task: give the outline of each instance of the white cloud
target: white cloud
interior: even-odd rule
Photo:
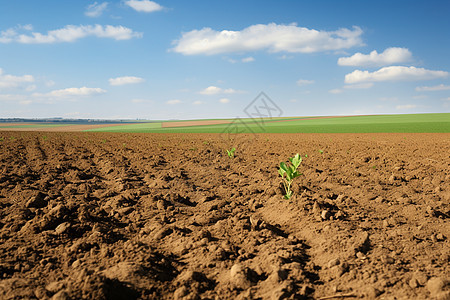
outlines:
[[[110,85],[115,86],[117,86],[129,84],[134,84],[141,83],[145,81],[143,78],[132,76],[122,76],[124,77],[110,78],[109,81]]]
[[[429,70],[422,68],[398,66],[391,66],[389,67],[384,67],[374,72],[356,70],[350,73],[345,76],[345,82],[349,84],[365,82],[393,81],[402,81],[425,80],[429,80],[439,78],[447,77],[450,73],[443,71],[437,71]]]
[[[230,94],[243,93],[243,91],[235,90],[231,88],[225,89],[220,88],[215,86],[210,86],[199,92],[200,94],[207,95],[226,94]]]
[[[392,48],[387,48],[383,53],[379,53],[375,50],[368,54],[357,53],[349,57],[342,57],[338,59],[338,65],[343,66],[385,66],[409,61],[412,59],[412,55],[410,51],[406,48],[390,47]]]
[[[197,100],[198,101],[194,101],[193,104],[194,105],[199,105],[204,104],[204,102]]]
[[[145,0],[127,0],[129,1],[125,1],[125,4],[137,11],[140,12],[144,12],[148,13],[162,10],[164,7],[153,1]]]
[[[26,24],[28,25],[17,25],[16,27],[7,29],[3,31],[0,31],[0,43],[9,43],[13,41],[18,34],[18,30],[30,31],[33,30],[33,26],[30,24]]]
[[[292,56],[282,55],[278,57],[278,59],[283,60],[291,59],[294,57]]]
[[[51,87],[55,85],[56,83],[52,80],[47,80],[45,83],[45,84],[47,87]]]
[[[25,25],[20,25],[19,27],[23,29],[28,31],[32,31],[33,30],[33,26],[31,24],[27,24]]]
[[[27,44],[40,44],[49,43],[70,42],[74,42],[77,40],[91,36],[101,38],[109,38],[117,40],[125,40],[142,37],[142,33],[134,32],[133,30],[123,26],[101,25],[68,25],[60,29],[48,31],[45,35],[38,32],[31,32],[31,34],[20,34],[14,29],[9,29],[0,33],[0,43],[6,43],[15,42]]]
[[[343,92],[343,90],[339,89],[333,89],[328,91],[330,92],[328,93],[335,94],[339,94]]]
[[[88,96],[92,96],[101,94],[106,93],[106,90],[99,88],[94,88],[82,87],[80,88],[69,88],[57,90],[54,90],[48,93],[44,94],[36,93],[32,95],[35,97],[51,97],[58,98],[71,97]]]
[[[449,85],[439,84],[441,85],[433,86],[426,86],[416,87],[416,89],[415,90],[420,92],[427,91],[437,91],[450,90],[450,86]]]
[[[103,11],[107,8],[108,4],[108,2],[104,2],[100,4],[96,2],[95,2],[92,4],[87,6],[85,13],[86,16],[91,17],[98,17],[102,15]]]
[[[174,105],[182,103],[182,101],[177,99],[172,99],[174,100],[168,100],[166,103],[170,105]]]
[[[226,98],[222,98],[218,101],[221,103],[225,104],[230,102],[230,99]]]
[[[247,58],[242,58],[241,62],[242,61],[244,63],[252,62],[256,60],[252,57],[245,57]]]
[[[362,45],[361,36],[363,32],[360,28],[355,26],[351,29],[342,28],[335,31],[321,31],[302,27],[298,27],[295,23],[287,25],[279,25],[274,23],[266,24],[261,24],[253,25],[240,31],[232,31],[228,30],[216,31],[210,28],[205,28],[184,33],[180,39],[173,42],[175,46],[172,51],[188,55],[204,54],[209,55],[225,53],[243,52],[261,50],[265,49],[271,52],[310,53],[325,51],[344,49]]]
[[[18,87],[23,84],[30,83],[34,82],[35,80],[33,76],[31,75],[16,76],[14,75],[4,74],[3,70],[0,67],[0,89],[10,88],[14,88]]]
[[[373,86],[374,84],[372,82],[369,82],[365,83],[355,84],[349,85],[345,85],[344,88],[349,89],[367,89]]]
[[[309,85],[315,83],[315,81],[314,80],[298,79],[300,80],[296,80],[298,81],[296,82],[298,86],[302,86]]]
[[[413,104],[407,104],[405,105],[398,105],[397,104],[396,109],[401,110],[407,110],[417,108],[417,105]]]
[[[218,87],[214,86],[210,86],[199,92],[201,94],[207,95],[211,95],[218,94],[222,92],[222,89]]]

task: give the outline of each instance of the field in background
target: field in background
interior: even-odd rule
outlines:
[[[166,133],[212,133],[231,132],[231,131],[243,133],[261,133],[265,132],[270,133],[379,133],[406,132],[410,133],[433,132],[440,132],[438,133],[450,132],[450,113],[442,113],[438,114],[418,114],[396,115],[352,116],[341,117],[337,116],[333,117],[295,117],[289,118],[267,119],[262,122],[251,119],[239,119],[217,120],[218,124],[213,124],[215,120],[210,120],[184,121],[182,127],[173,122],[150,123],[125,125],[92,129],[87,131],[105,132]]]
[[[98,132],[149,133],[221,133],[225,132],[240,133],[395,133],[422,133],[426,132],[443,133],[450,132],[450,113],[434,113],[432,114],[373,115],[359,116],[330,116],[308,117],[290,117],[258,119],[245,118],[230,119],[183,120],[136,122],[128,121],[125,125],[123,121],[116,123],[112,122],[107,124],[103,123],[99,124],[94,122],[90,123],[83,122],[65,123],[38,122],[30,123],[0,123],[0,131],[50,131],[73,132],[79,131]]]

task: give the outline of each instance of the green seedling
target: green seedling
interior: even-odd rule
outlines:
[[[226,149],[228,150],[226,150],[229,158],[231,159],[235,157],[233,156],[236,154],[234,154],[236,150],[234,146],[231,150]]]
[[[204,141],[203,144],[205,145],[209,145],[209,142],[208,141]]]
[[[44,141],[48,139],[49,138],[45,135],[42,137]]]
[[[325,152],[321,149],[318,150],[320,154],[323,154]]]
[[[280,162],[280,167],[278,171],[280,175],[282,178],[283,185],[286,193],[284,196],[285,199],[290,199],[292,195],[291,185],[293,181],[293,179],[301,175],[297,170],[302,160],[302,159],[298,153],[294,156],[295,157],[289,158],[290,163],[289,167],[285,162]]]
[[[1,142],[5,139],[3,137],[0,137],[0,142]]]

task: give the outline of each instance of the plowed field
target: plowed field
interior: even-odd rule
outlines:
[[[449,299],[450,257],[450,134],[275,134],[243,135],[227,141],[220,134],[141,134],[2,132],[0,136],[0,299],[337,299],[368,298],[391,299]],[[304,158],[299,170],[304,174],[293,182],[294,197],[284,200],[280,177],[277,171],[279,163],[299,152]],[[236,157],[230,160],[225,150],[236,146]]]

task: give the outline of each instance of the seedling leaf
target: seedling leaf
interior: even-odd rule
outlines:
[[[231,150],[226,149],[228,150],[226,150],[227,154],[229,157],[230,158],[234,158],[234,154],[236,150],[234,146]]]
[[[302,160],[302,159],[298,153],[293,157],[288,159],[290,160],[291,165],[287,166],[285,162],[281,162],[280,165],[278,172],[282,178],[282,180],[285,190],[286,194],[284,196],[285,199],[289,199],[292,195],[292,190],[290,189],[292,182],[293,179],[301,175],[297,170]]]

